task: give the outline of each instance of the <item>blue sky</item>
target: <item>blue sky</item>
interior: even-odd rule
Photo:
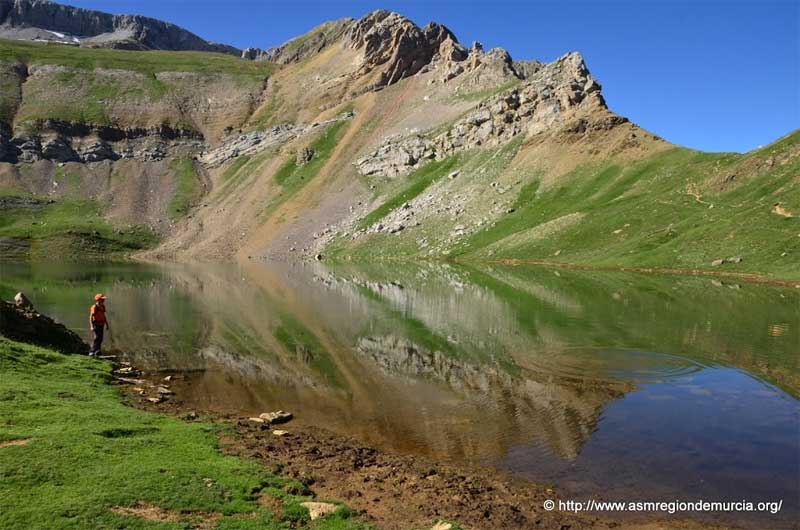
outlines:
[[[490,1],[306,0],[274,1],[240,0],[64,0],[67,4],[110,12],[142,14],[174,22],[207,39],[242,47],[255,46],[268,49],[327,20],[348,16],[358,17],[378,7],[398,11],[421,25],[432,19],[448,26],[465,46],[478,39],[487,48],[498,46],[506,48],[514,58],[551,60],[570,50],[580,50],[592,74],[601,82],[609,108],[674,143],[708,151],[745,151],[766,144],[800,126],[800,0],[688,0],[546,1],[498,0]]]

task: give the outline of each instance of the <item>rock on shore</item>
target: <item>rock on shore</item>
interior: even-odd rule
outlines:
[[[23,294],[19,293],[16,298],[17,302],[0,301],[0,334],[10,339],[34,344],[71,354],[87,354],[89,346],[76,334],[63,325],[46,316],[37,312]]]

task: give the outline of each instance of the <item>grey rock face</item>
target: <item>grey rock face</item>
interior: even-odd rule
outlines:
[[[24,293],[20,291],[16,294],[14,298],[14,302],[17,308],[29,309],[33,309],[33,305]]]
[[[260,48],[254,47],[249,47],[242,50],[241,58],[251,60],[266,60],[265,56],[266,52]]]
[[[446,83],[452,79],[467,73],[473,73],[471,83],[478,84],[501,85],[510,81],[526,78],[527,71],[523,65],[532,64],[540,64],[533,61],[519,63],[521,72],[518,70],[507,51],[501,48],[494,48],[485,53],[481,43],[475,41],[469,51],[448,36],[440,44],[438,51],[431,60],[419,73],[435,72],[435,76],[428,79],[428,83]]]
[[[10,128],[0,123],[0,162],[9,162],[13,163],[17,161],[18,148],[12,143],[11,139]]]
[[[278,424],[285,423],[293,419],[293,413],[279,410],[277,411],[269,412],[260,414],[259,418],[265,422],[272,424]]]
[[[110,144],[101,140],[99,140],[85,147],[79,151],[80,158],[85,162],[89,163],[93,162],[97,162],[105,160],[116,160],[121,157],[116,153],[114,151]]]
[[[272,146],[284,143],[300,135],[299,127],[292,124],[282,124],[263,131],[254,131],[231,138],[218,147],[205,153],[200,157],[200,161],[206,165],[212,167],[220,165],[241,155],[250,155]]]
[[[60,137],[55,137],[45,141],[42,145],[41,151],[42,157],[57,162],[79,161],[80,159],[75,151],[71,147],[66,140]]]
[[[148,128],[119,128],[111,126],[98,126],[53,119],[47,119],[28,123],[30,129],[24,129],[13,136],[9,126],[0,123],[0,162],[21,163],[30,163],[42,160],[48,160],[56,163],[75,162],[95,162],[125,158],[144,160],[157,160],[165,158],[171,150],[198,152],[203,148],[202,137],[195,132],[181,129],[173,129],[164,125]]]
[[[77,334],[71,331],[62,324],[56,322],[50,318],[37,312],[30,306],[0,300],[0,334],[14,340],[23,341],[58,350],[64,353],[84,354],[88,352],[88,347]]]
[[[520,79],[528,79],[539,70],[543,67],[543,63],[535,60],[516,60],[512,62],[512,67]]]
[[[20,162],[33,162],[42,159],[42,149],[40,141],[38,137],[32,137],[24,136],[15,138],[11,140],[17,151],[17,160]]]
[[[176,25],[155,19],[136,15],[115,15],[58,4],[45,0],[0,0],[0,36],[21,39],[40,39],[77,44],[132,49],[187,50],[225,53],[239,56],[242,52],[234,47],[210,42]]]

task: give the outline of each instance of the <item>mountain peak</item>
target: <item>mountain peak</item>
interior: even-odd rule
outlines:
[[[442,24],[431,22],[421,29],[409,19],[397,13],[384,10],[378,10],[367,14],[352,25],[343,38],[342,45],[346,48],[362,51],[363,55],[359,69],[359,74],[367,74],[381,66],[381,72],[373,86],[377,88],[392,84],[403,78],[416,74],[432,60],[439,50],[441,44],[448,40],[457,42],[454,34]]]

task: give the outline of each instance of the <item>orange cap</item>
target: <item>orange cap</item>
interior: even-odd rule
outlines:
[[[94,296],[94,300],[97,301],[104,300],[107,298],[101,293],[99,293]]]

